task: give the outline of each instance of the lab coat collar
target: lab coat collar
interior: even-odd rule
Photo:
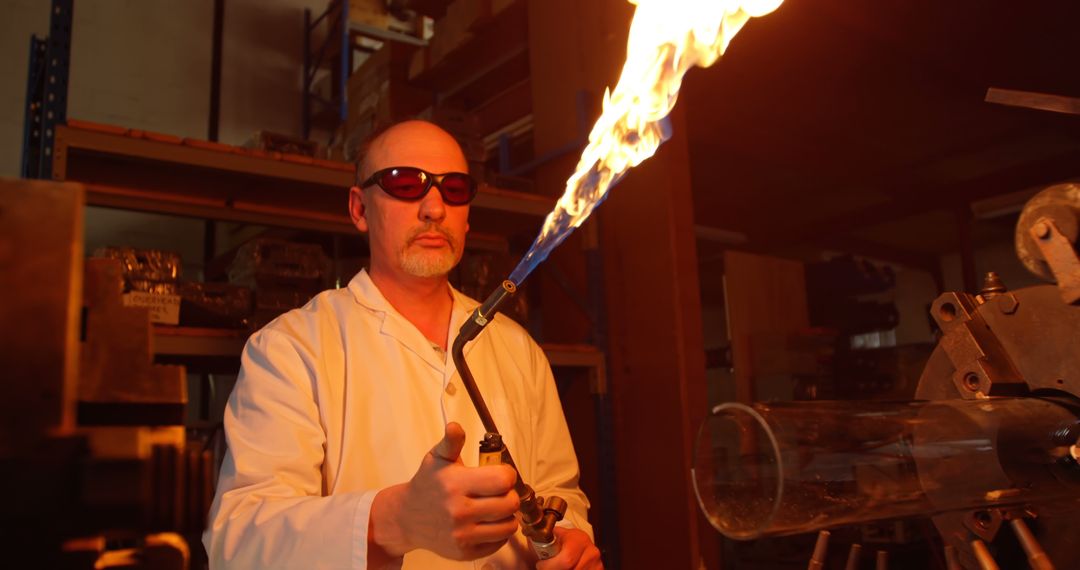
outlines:
[[[454,365],[448,353],[445,360],[440,359],[428,340],[415,326],[394,309],[371,279],[368,273],[362,269],[350,282],[348,287],[358,304],[376,312],[382,313],[382,323],[380,332],[395,339],[430,365],[438,370],[446,372],[447,377],[454,371]],[[471,312],[480,304],[451,287],[453,301],[448,339],[448,349],[451,347],[459,329]],[[475,342],[466,345],[465,354],[469,354]]]

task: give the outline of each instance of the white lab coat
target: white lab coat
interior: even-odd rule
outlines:
[[[240,375],[224,416],[228,447],[204,539],[212,568],[366,568],[370,504],[379,490],[411,479],[425,454],[442,438],[447,420],[462,424],[468,439],[461,458],[466,466],[478,465],[478,443],[485,432],[449,356],[440,355],[426,338],[388,303],[363,270],[344,289],[322,292],[304,307],[283,315],[249,338],[243,355]],[[565,524],[592,533],[586,517],[589,502],[578,487],[578,466],[549,365],[540,348],[517,323],[500,315],[465,350],[466,357],[481,392],[525,480],[542,496],[557,494],[570,503]],[[475,562],[452,562],[427,551],[415,551],[405,556],[404,568],[442,569],[515,568],[532,566],[521,533],[491,557]],[[453,339],[467,315],[479,304],[455,290],[449,338]]]

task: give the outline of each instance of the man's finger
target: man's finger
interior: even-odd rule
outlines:
[[[580,558],[577,565],[581,568],[590,570],[601,569],[603,568],[602,558],[601,557],[598,548],[591,547],[586,549]]]
[[[479,523],[469,532],[471,541],[475,543],[489,543],[505,541],[516,533],[518,526],[516,518],[512,516],[496,521]]]
[[[515,492],[511,492],[505,495],[497,497],[493,497],[475,498],[471,499],[470,507],[474,520],[485,522],[499,521],[507,517],[511,517],[517,510],[519,505],[519,501]]]
[[[431,450],[431,454],[436,458],[444,460],[451,463],[460,462],[460,454],[464,446],[466,435],[462,427],[457,422],[451,422],[446,424],[444,436]]]
[[[488,497],[505,495],[515,486],[517,475],[513,468],[507,465],[495,465],[493,466],[483,466],[470,470],[471,479],[467,491],[468,495],[474,497]]]

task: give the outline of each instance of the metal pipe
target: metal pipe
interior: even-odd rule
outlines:
[[[851,545],[845,566],[845,570],[858,570],[859,560],[861,553],[861,545],[856,543]]]
[[[1054,570],[1054,567],[1039,543],[1021,518],[1013,518],[1010,523],[1024,551],[1033,570]]]
[[[888,552],[884,550],[877,550],[876,557],[875,570],[888,570]]]
[[[999,568],[989,551],[985,543],[981,540],[972,540],[971,545],[981,570],[999,570]]]
[[[956,548],[951,545],[946,545],[944,549],[947,570],[963,570],[958,560]]]
[[[481,305],[476,308],[461,327],[452,347],[452,357],[472,402],[478,413],[486,431],[495,434],[499,433],[497,428],[464,357],[463,351],[466,344],[476,338],[480,333],[486,327],[502,305],[516,290],[516,285],[507,279]]]
[[[821,530],[818,535],[813,553],[808,565],[807,570],[821,570],[824,566],[826,558],[830,534],[829,531]]]

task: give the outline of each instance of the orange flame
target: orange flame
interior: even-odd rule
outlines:
[[[733,37],[751,17],[763,16],[775,10],[784,0],[629,0],[637,5],[629,34],[626,62],[615,88],[605,93],[602,115],[594,125],[576,170],[567,182],[565,192],[547,218],[533,249],[542,249],[538,262],[574,228],[578,227],[604,198],[610,187],[628,170],[650,157],[667,137],[665,119],[675,105],[683,77],[692,66],[708,67],[723,54]]]

